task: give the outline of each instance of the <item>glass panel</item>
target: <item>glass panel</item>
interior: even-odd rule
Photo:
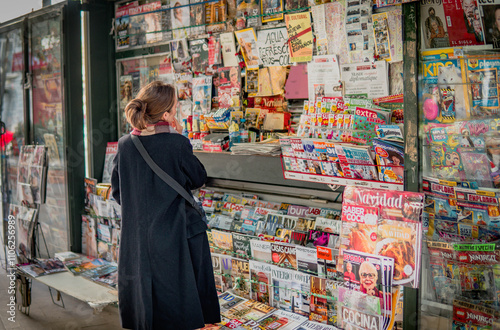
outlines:
[[[453,49],[422,52],[420,86],[421,134],[422,186],[426,195],[424,220],[425,240],[423,245],[421,294],[422,302],[421,327],[427,329],[484,328],[499,320],[494,315],[500,304],[500,270],[498,241],[500,237],[500,103],[499,90],[500,54],[460,54]],[[481,324],[485,319],[490,323]]]
[[[127,134],[131,130],[130,126],[126,121],[124,110],[129,101],[135,98],[140,89],[153,81],[159,80],[173,85],[174,79],[170,52],[139,58],[131,58],[117,61],[117,69],[119,85],[118,88],[118,101],[120,136]]]
[[[64,156],[64,141],[63,112],[64,112],[61,63],[61,21],[60,16],[31,24],[31,51],[30,67],[32,75],[33,135],[35,144],[43,144],[48,147],[49,161],[49,167],[47,181],[46,203],[41,206],[39,219],[51,256],[55,252],[68,250],[68,214],[67,191],[66,160]]]
[[[1,119],[5,124],[6,133],[0,143],[5,156],[2,161],[2,186],[4,219],[6,219],[9,211],[9,203],[17,203],[16,185],[17,179],[17,167],[20,149],[25,144],[24,127],[24,102],[23,74],[24,68],[23,55],[22,34],[21,29],[16,29],[0,35],[1,52],[2,56],[5,54],[5,59],[2,63],[1,77],[5,79],[0,82],[2,86],[2,106]]]

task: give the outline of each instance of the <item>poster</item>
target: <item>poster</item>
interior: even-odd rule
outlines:
[[[325,55],[323,56],[314,56],[311,62],[307,63],[308,79],[308,90],[309,100],[314,100],[315,103],[321,100],[323,96],[342,96],[333,88],[340,86],[340,72],[338,60],[336,55]]]
[[[347,43],[344,20],[345,20],[345,2],[334,2],[325,4],[325,16],[326,30],[328,37],[328,48],[329,54],[338,54],[340,64],[345,64],[349,63],[349,55],[347,49]]]
[[[208,42],[208,65],[211,66],[221,64],[221,45],[220,41],[219,36],[216,37],[212,35],[209,39]],[[234,43],[234,38],[233,40],[233,45]]]
[[[222,49],[223,64],[227,67],[232,66],[236,66],[238,65],[238,61],[236,57],[236,49],[234,37],[233,33],[229,32],[230,33],[224,33],[220,34],[220,41]]]
[[[387,13],[388,17],[389,32],[390,40],[391,62],[398,62],[403,60],[403,50],[402,27],[402,10],[401,6],[397,6]]]
[[[288,14],[285,17],[286,26],[289,38],[289,45],[291,58],[290,62],[308,62],[312,59],[313,49],[313,38],[311,24],[310,12],[300,12],[302,13]]]
[[[290,58],[288,45],[287,41],[288,37],[286,28],[277,28],[275,29],[270,29],[258,31],[257,45],[260,59],[264,66],[286,66],[290,65]]]
[[[311,12],[314,24],[314,34],[317,40],[320,39],[326,39],[327,37],[326,31],[325,10],[326,4],[321,4],[323,5],[319,5],[311,7]]]
[[[447,23],[443,7],[441,0],[429,0],[420,4],[422,35],[423,43],[426,49],[431,48],[449,47],[450,46]]]
[[[374,45],[372,17],[372,12],[371,1],[365,0],[349,0],[346,4],[345,28],[346,32],[348,48],[351,63],[356,62],[365,62],[373,60],[373,49]]]
[[[376,49],[376,53],[381,60],[391,61],[391,53],[390,46],[391,44],[390,39],[388,19],[388,16],[386,12],[382,13],[372,15],[375,43]]]
[[[241,52],[243,56],[245,62],[248,69],[254,69],[259,67],[259,60],[257,46],[256,37],[255,32],[253,28],[243,30],[235,32],[236,37],[241,48]]]
[[[283,0],[261,0],[262,22],[263,23],[280,20],[284,19],[283,18]]]
[[[212,96],[211,98],[212,86],[212,76],[200,76],[192,79],[192,85],[193,103],[200,102],[200,105],[204,114],[210,113],[211,108],[211,102]]]
[[[345,95],[349,95],[366,94],[368,98],[375,98],[389,95],[389,89],[387,69],[387,61],[377,61],[372,64],[370,63],[363,63],[347,64],[341,65],[341,79],[344,83],[345,91]]]
[[[448,28],[450,47],[480,45],[484,44],[484,34],[479,14],[479,11],[476,0],[451,0],[448,2],[443,3],[444,13]]]

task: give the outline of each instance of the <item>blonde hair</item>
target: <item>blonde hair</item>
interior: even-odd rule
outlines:
[[[175,88],[172,85],[166,84],[160,81],[154,81],[142,88],[137,95],[137,97],[129,102],[125,108],[125,113],[128,123],[133,127],[140,130],[144,129],[149,125],[155,124],[161,120],[165,112],[171,112],[175,104],[176,98]]]

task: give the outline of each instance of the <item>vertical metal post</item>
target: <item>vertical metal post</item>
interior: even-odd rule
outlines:
[[[405,86],[404,95],[404,118],[405,142],[405,190],[410,191],[419,191],[420,174],[419,171],[419,141],[418,136],[419,118],[418,97],[417,93],[418,85],[418,23],[418,3],[403,3],[403,49],[404,53],[403,76]],[[404,288],[404,295],[403,318],[403,330],[409,330],[418,329],[420,301],[419,300],[419,293],[418,289]]]

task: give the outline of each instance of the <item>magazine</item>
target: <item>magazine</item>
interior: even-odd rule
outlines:
[[[453,328],[458,329],[462,328],[473,327],[477,329],[488,329],[496,318],[498,318],[498,313],[494,310],[490,308],[486,307],[455,299],[453,302],[453,320],[452,324]]]
[[[232,235],[233,249],[235,256],[239,257],[240,258],[246,258],[246,259],[251,256],[251,248],[250,241],[253,237],[254,236],[245,235],[233,232]]]
[[[269,262],[272,260],[271,253],[271,242],[263,241],[255,239],[251,239],[253,240],[250,240],[252,256],[253,259],[264,262]]]
[[[232,259],[234,259],[230,256],[222,255],[220,256],[222,273],[223,289],[224,291],[233,289],[232,274]]]
[[[402,144],[374,139],[373,144],[375,150],[379,176],[379,180],[386,182],[403,183],[404,175],[404,149]]]
[[[371,153],[368,146],[351,146],[344,144],[338,144],[335,148],[338,155],[343,172],[345,177],[350,177],[356,179],[373,180],[377,180],[378,176],[373,155]]]
[[[221,314],[225,313],[231,309],[232,308],[247,301],[248,300],[244,298],[236,295],[229,292],[224,292],[218,296]]]
[[[343,223],[339,220],[330,219],[322,217],[317,217],[315,221],[315,225],[314,229],[321,231],[330,233],[338,235],[340,235],[342,224]]]
[[[273,329],[288,330],[292,330],[306,321],[307,321],[307,318],[303,316],[287,311],[278,309],[269,315],[263,318],[258,321],[258,328],[263,329]]]
[[[202,0],[190,0],[190,7],[188,7],[190,10],[190,26],[191,24],[190,33],[191,38],[205,33],[205,22],[206,18],[205,9],[205,5]],[[193,5],[200,2],[203,3],[198,5]]]
[[[259,67],[260,61],[259,59],[257,45],[255,32],[253,28],[249,28],[247,29],[234,32],[238,42],[241,48],[242,55],[248,69],[255,69]]]
[[[292,312],[301,315],[308,317],[310,312],[310,281],[311,275],[307,274],[297,271],[293,271],[292,276],[293,276],[292,283]]]
[[[222,33],[220,36],[220,42],[221,42],[223,62],[225,67],[231,67],[238,66],[238,61],[236,55],[236,49],[234,37],[234,35],[231,31],[231,33]]]
[[[218,293],[221,293],[225,291],[223,277],[221,259],[221,255],[212,252],[211,255],[212,264],[214,273],[214,277],[216,289]]]
[[[317,246],[317,254],[318,272],[318,276],[328,279],[332,280],[338,277],[336,270],[338,258],[339,251],[338,249],[334,249],[327,247]]]
[[[476,0],[468,0],[464,2],[458,0],[454,0],[449,2],[443,3],[443,7],[447,25],[450,43],[450,47],[480,45],[484,45],[484,33],[479,15],[478,14],[479,8]]]
[[[192,67],[193,73],[197,74],[204,73],[205,69],[208,65],[208,44],[206,39],[199,39],[195,40],[191,40],[189,43],[189,51],[191,56],[192,62]],[[193,6],[194,7],[203,7],[203,5]]]
[[[118,142],[108,142],[107,144],[105,157],[103,173],[101,182],[106,183],[110,183],[111,181],[111,176],[113,164],[113,160],[118,150]]]
[[[288,268],[297,269],[296,247],[294,245],[283,243],[275,242],[271,242],[271,253],[272,261],[279,266],[283,266]]]
[[[189,72],[191,69],[191,58],[189,52],[187,40],[185,38],[181,39],[178,39],[170,41],[172,54],[172,60],[175,73],[185,72]],[[171,11],[174,12],[174,10]],[[187,8],[189,7],[184,7]],[[181,30],[176,30],[179,31]]]
[[[272,306],[283,310],[292,311],[292,294],[293,270],[284,268],[277,266],[271,265],[271,276],[273,288],[271,298],[271,304]]]
[[[232,237],[231,233],[222,231],[214,230],[211,231],[212,234],[214,247],[219,253],[226,254],[230,254],[233,250],[233,246]]]
[[[272,265],[267,263],[250,260],[249,263],[250,270],[251,288],[250,295],[251,299],[270,305],[270,299],[273,289],[271,286],[271,271]]]
[[[324,324],[327,324],[328,316],[328,311],[326,295],[326,279],[314,276],[311,276],[310,282],[311,284],[311,288],[310,290],[311,294],[310,311],[309,320]]]
[[[192,88],[193,102],[195,103],[199,100],[203,113],[203,114],[207,114],[211,111],[212,95],[211,97],[212,91],[212,76],[201,76],[193,78],[192,83]]]
[[[296,246],[296,250],[297,268],[298,270],[308,274],[314,275],[318,275],[318,262],[316,250],[315,248],[311,248],[300,246]]]
[[[249,262],[243,259],[233,258],[232,261],[231,279],[233,284],[233,289],[235,293],[245,298],[250,298],[250,281]]]
[[[223,108],[236,107],[240,107],[241,85],[241,71],[239,67],[235,66],[233,67],[224,67],[218,69],[219,78],[218,97],[219,103],[219,107]]]

